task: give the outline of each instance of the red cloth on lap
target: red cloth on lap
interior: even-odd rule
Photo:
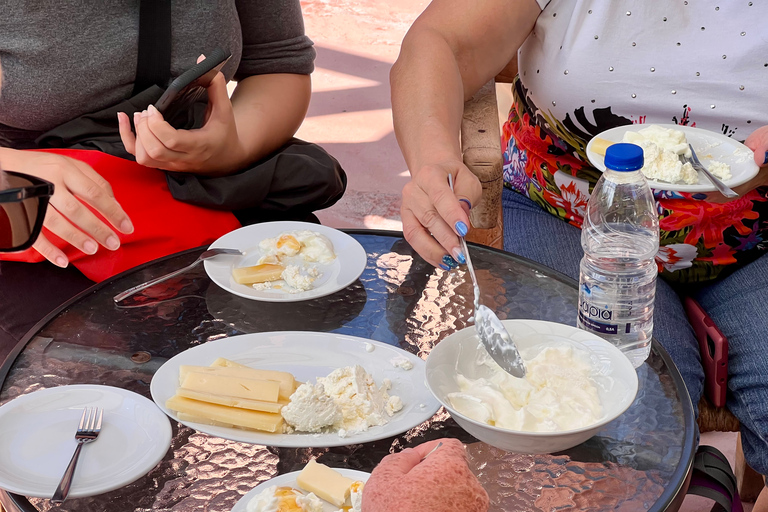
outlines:
[[[88,164],[111,184],[115,197],[134,224],[134,232],[128,236],[112,228],[121,240],[121,247],[116,251],[111,251],[101,246],[94,255],[88,255],[70,245],[43,227],[43,232],[50,241],[63,250],[73,265],[91,280],[98,282],[131,268],[154,259],[191,248],[209,244],[221,236],[242,226],[231,212],[208,209],[175,200],[168,189],[164,172],[97,151],[83,150],[55,149],[51,150],[40,150],[74,158]],[[0,254],[0,260],[35,263],[45,260],[34,248],[22,252]],[[104,222],[102,216],[86,205],[92,211]]]

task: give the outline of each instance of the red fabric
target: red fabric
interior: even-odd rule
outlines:
[[[87,255],[64,241],[44,228],[43,232],[50,241],[63,250],[73,265],[90,279],[98,282],[138,265],[163,256],[210,243],[226,233],[238,228],[240,224],[231,212],[212,210],[177,201],[171,195],[163,172],[97,151],[57,149],[45,151],[72,157],[88,164],[111,184],[116,198],[131,220],[135,228],[133,234],[125,235],[114,229],[121,242],[121,247],[115,252],[100,246],[95,255]],[[0,260],[29,262],[34,263],[45,260],[34,248],[22,252],[0,254]],[[102,216],[89,207],[102,220]]]

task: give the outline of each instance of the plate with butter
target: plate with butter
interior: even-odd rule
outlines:
[[[361,244],[351,236],[331,227],[304,222],[280,221],[249,225],[226,234],[211,244],[209,248],[232,248],[241,250],[246,254],[239,258],[206,259],[203,266],[211,280],[224,290],[247,299],[271,302],[295,302],[323,297],[344,289],[356,281],[365,269],[367,262],[367,255]]]
[[[328,512],[361,512],[362,492],[370,474],[366,472],[343,468],[334,469],[319,463],[311,459],[303,470],[279,475],[258,485],[242,497],[230,512],[260,512],[273,509],[276,504],[278,510],[308,510]]]
[[[425,360],[397,347],[372,340],[333,333],[282,331],[247,334],[212,341],[189,349],[168,360],[154,375],[150,387],[153,400],[171,418],[199,431],[234,441],[281,447],[331,447],[368,442],[398,435],[431,418],[440,406],[425,385]]]
[[[755,162],[753,151],[738,141],[720,133],[693,127],[669,124],[633,124],[613,128],[605,131],[592,138],[587,145],[586,152],[590,162],[601,171],[605,171],[604,158],[605,152],[610,145],[620,142],[636,143],[644,149],[645,163],[643,170],[652,189],[694,193],[716,192],[716,188],[709,182],[705,176],[686,166],[680,160],[680,155],[691,156],[687,144],[691,144],[703,165],[727,186],[733,188],[745,183],[757,175],[759,168]]]

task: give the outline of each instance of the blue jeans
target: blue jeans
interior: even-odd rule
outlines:
[[[730,275],[706,286],[683,290],[698,301],[729,340],[728,385],[727,407],[740,420],[744,455],[750,466],[763,475],[768,475],[768,254]],[[580,242],[581,230],[548,213],[528,198],[505,188],[503,195],[504,235],[504,249],[554,268],[577,281],[579,277],[579,266],[583,253]],[[695,409],[702,394],[704,385],[704,373],[701,363],[698,344],[677,291],[666,281],[658,279],[654,311],[654,336],[668,352],[682,375]]]

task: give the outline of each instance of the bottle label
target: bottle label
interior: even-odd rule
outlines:
[[[588,303],[584,303],[578,313],[579,323],[589,330],[605,334],[619,334],[621,326],[614,324],[610,324],[598,321],[591,318],[582,310],[589,307]],[[624,333],[630,333],[631,327],[631,323],[626,323],[623,327]],[[603,310],[601,313],[608,313],[606,319],[610,320],[612,312]]]

